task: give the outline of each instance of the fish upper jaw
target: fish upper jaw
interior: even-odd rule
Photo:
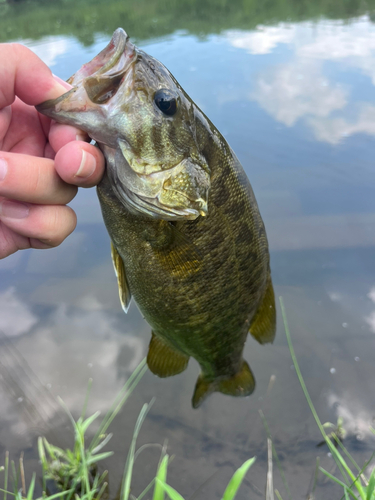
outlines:
[[[129,42],[128,36],[122,28],[118,28],[114,33],[110,42],[97,56],[88,63],[84,64],[68,81],[74,87],[56,99],[46,101],[36,107],[37,111],[61,123],[73,125],[88,133],[92,139],[105,144],[111,147],[115,147],[115,131],[111,129],[111,120],[108,120],[113,107],[117,105],[116,101],[111,104],[111,99],[119,90],[122,95],[128,91],[122,86],[131,87],[132,79],[132,72],[128,70],[133,66],[137,56],[136,50],[133,44]]]

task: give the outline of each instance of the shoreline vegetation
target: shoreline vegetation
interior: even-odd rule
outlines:
[[[12,40],[38,40],[44,37],[62,35],[75,37],[85,46],[91,46],[98,34],[109,38],[114,30],[121,25],[135,42],[170,35],[179,30],[203,38],[207,36],[227,30],[251,30],[260,25],[265,25],[316,20],[323,18],[348,21],[353,18],[368,14],[371,20],[375,18],[375,0],[353,0],[349,1],[339,0],[317,0],[313,2],[309,0],[270,0],[266,2],[260,2],[256,0],[183,0],[160,0],[156,2],[149,0],[93,0],[89,2],[85,0],[34,0],[12,1],[0,0],[0,43]]]
[[[108,471],[99,473],[97,463],[111,456],[112,452],[102,450],[112,438],[112,434],[107,432],[109,426],[131,394],[147,369],[144,359],[125,384],[102,421],[90,444],[86,444],[86,433],[91,424],[99,417],[99,412],[85,418],[87,402],[91,385],[90,381],[81,416],[75,421],[64,403],[59,400],[68,415],[74,430],[75,439],[73,449],[64,450],[51,444],[44,438],[40,437],[38,441],[38,449],[42,470],[42,496],[36,499],[34,495],[36,476],[34,472],[30,485],[26,487],[22,456],[17,470],[15,463],[10,461],[7,453],[4,466],[0,468],[4,475],[3,500],[12,499],[18,500],[53,500],[59,498],[66,500],[106,500],[110,498],[108,490]],[[307,402],[326,445],[335,461],[342,478],[336,477],[321,467],[317,458],[315,474],[307,499],[312,500],[319,472],[323,474],[342,488],[342,499],[375,500],[375,467],[371,462],[375,455],[375,451],[362,467],[358,465],[342,443],[346,433],[339,417],[337,426],[321,423],[307,389],[294,351],[283,301],[280,296],[280,302],[286,336],[294,367]],[[143,405],[135,426],[125,465],[121,488],[114,500],[143,500],[149,492],[154,500],[185,500],[179,493],[167,483],[167,471],[170,457],[165,446],[160,445],[161,455],[155,477],[137,498],[131,492],[131,484],[134,462],[141,449],[136,450],[136,441],[148,412],[154,401]],[[282,476],[286,493],[291,500],[290,492],[264,415],[260,412],[268,437],[268,467],[264,474],[266,491],[265,500],[284,500],[279,491],[273,488],[273,460],[275,460]],[[233,475],[220,500],[233,500],[245,476],[257,458],[253,457],[247,460]],[[57,493],[50,494],[51,483]],[[334,429],[327,435],[326,428]],[[375,434],[375,429],[370,430]]]

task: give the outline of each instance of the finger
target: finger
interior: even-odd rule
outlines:
[[[46,100],[56,98],[66,92],[65,87],[55,80],[48,66],[44,64],[40,58],[29,49],[22,45],[16,43],[0,44],[0,58],[1,62],[0,83],[0,87],[2,91],[0,94],[0,109],[12,104],[16,95],[20,97],[22,101],[28,104],[33,105],[39,104]]]
[[[57,152],[64,146],[70,142],[78,140],[83,141],[89,141],[89,136],[84,132],[72,126],[55,123],[54,122],[51,124],[50,131],[48,137],[51,145],[55,152]]]
[[[44,247],[54,247],[59,245],[76,227],[76,216],[74,212],[71,208],[64,205],[36,205],[25,203],[21,203],[5,199],[0,199],[0,221],[8,228],[19,235],[33,240],[37,239]]]
[[[0,259],[5,258],[19,250],[27,249],[31,248],[40,249],[44,249],[51,248],[51,246],[47,245],[38,239],[30,238],[21,235],[15,232],[0,221]]]
[[[4,152],[0,152],[0,195],[20,201],[43,204],[65,204],[71,201],[74,197],[77,191],[76,187],[65,183],[59,176],[55,169],[53,160],[45,158],[40,158],[27,155]]]
[[[102,152],[95,146],[79,141],[75,141],[67,144],[58,151],[55,157],[55,168],[60,177],[67,183],[82,187],[91,187],[98,184],[103,175],[105,167],[105,161]]]
[[[11,107],[11,120],[6,131],[1,149],[7,151],[35,156],[43,156],[43,153],[46,141],[46,137],[40,124],[39,116],[34,107],[26,105],[17,97]]]
[[[30,239],[16,233],[9,228],[0,221],[0,259],[5,258],[19,250],[24,249],[30,248],[31,244]]]

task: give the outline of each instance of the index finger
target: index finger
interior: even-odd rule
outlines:
[[[17,43],[10,43],[8,44],[0,44],[0,63],[1,67],[0,78],[0,109],[12,104],[16,95],[28,105],[36,105],[46,100],[56,98],[66,92],[66,88],[55,80],[50,69],[39,57],[26,47]]]

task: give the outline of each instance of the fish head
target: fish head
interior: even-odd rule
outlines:
[[[109,161],[107,167],[112,186],[116,194],[124,204],[139,212],[166,220],[183,219],[194,220],[200,215],[206,215],[210,178],[210,170],[206,160],[200,151],[195,127],[196,107],[171,74],[161,63],[133,45],[124,30],[120,28],[115,31],[109,44],[91,61],[80,68],[68,81],[73,88],[56,99],[47,101],[37,106],[37,110],[61,123],[73,125],[87,132],[101,147]]]

